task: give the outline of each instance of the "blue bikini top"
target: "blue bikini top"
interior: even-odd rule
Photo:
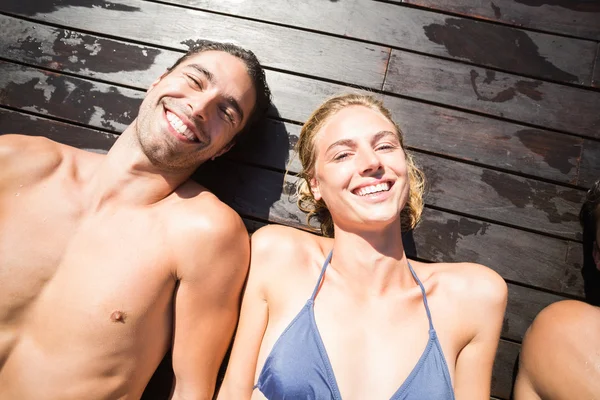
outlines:
[[[268,400],[291,399],[332,399],[341,400],[340,392],[325,348],[316,324],[314,313],[314,300],[326,269],[332,257],[331,252],[325,261],[316,286],[311,297],[278,339],[266,360],[255,386]],[[432,322],[424,287],[409,263],[409,268],[414,278],[420,287],[429,323],[429,340],[425,349],[416,365],[405,381],[393,395],[391,400],[455,400],[448,368]]]

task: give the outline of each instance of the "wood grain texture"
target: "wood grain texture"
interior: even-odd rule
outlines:
[[[116,135],[48,119],[34,116],[0,108],[0,134],[14,133],[35,136],[43,136],[60,143],[88,151],[99,153],[106,153],[114,143],[118,135]]]
[[[272,25],[263,24],[247,20],[138,0],[122,0],[118,4],[100,0],[92,0],[88,2],[56,0],[46,2],[42,5],[33,5],[17,0],[5,0],[0,7],[0,11],[33,18],[42,21],[120,38],[182,50],[186,50],[199,39],[205,39],[232,42],[254,51],[263,65],[276,68],[373,88],[381,88],[389,54],[388,48]],[[106,23],[117,19],[120,23]]]
[[[512,389],[513,377],[513,373],[517,360],[520,349],[520,345],[507,341],[501,340],[499,344],[494,364],[492,376],[491,395],[503,399],[509,399]]]
[[[421,6],[427,9],[444,11],[477,18],[490,20],[526,28],[596,40],[600,40],[600,3],[582,0],[440,0],[396,0],[395,2]]]
[[[594,182],[600,179],[600,142],[596,141],[585,141],[581,161],[580,173],[578,180],[583,187],[588,188],[592,186]]]
[[[408,146],[482,164],[571,184],[579,184],[578,177],[582,147],[593,146],[593,142],[588,142],[581,138],[541,129],[536,129],[504,121],[390,96],[383,96],[383,100],[403,129]],[[0,53],[16,61],[144,89],[159,76],[180,56],[179,52],[122,42],[60,29],[0,15],[0,28],[8,34],[0,36]],[[326,98],[337,93],[357,90],[348,87],[268,70],[267,77],[274,94],[275,108],[272,113],[286,119],[301,122]],[[124,59],[121,72],[116,59]],[[263,156],[269,157],[268,153],[262,152]],[[587,186],[585,179],[581,184]]]
[[[470,66],[460,63],[394,50],[391,57],[384,89],[391,92],[444,104],[449,104],[466,109],[550,128],[558,129],[600,139],[600,92],[590,90],[574,88]]]
[[[237,0],[168,0],[170,3],[227,13],[235,15],[325,32],[387,45],[456,59],[526,75],[559,81],[589,85],[591,81],[591,71],[595,50],[592,42],[521,30],[516,28],[458,17],[453,17],[426,10],[405,7],[401,5],[363,0],[326,1],[314,0],[297,1],[283,0],[273,3],[267,0],[248,0],[241,2]]]
[[[592,80],[592,86],[596,88],[600,88],[600,43],[598,43],[597,47],[595,60],[594,65]]]

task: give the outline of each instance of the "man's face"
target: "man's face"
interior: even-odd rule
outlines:
[[[194,169],[203,162],[227,151],[232,140],[245,125],[255,105],[256,91],[243,61],[227,53],[219,51],[207,51],[188,57],[171,71],[165,74],[151,85],[141,107],[136,123],[136,135],[144,152],[153,164],[171,171],[176,171]]]

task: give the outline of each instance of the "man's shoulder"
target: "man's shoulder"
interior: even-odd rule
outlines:
[[[564,337],[573,335],[578,336],[592,328],[593,331],[600,332],[600,308],[577,300],[564,300],[552,304],[541,311],[533,322],[531,332],[535,335],[541,334],[550,338],[555,337],[559,340]],[[597,338],[600,340],[600,333]]]
[[[2,179],[5,179],[26,177],[31,180],[41,179],[56,169],[63,159],[66,152],[66,146],[60,144],[43,137],[31,136],[12,134],[0,135],[0,160]]]
[[[189,180],[179,187],[175,193],[181,200],[178,205],[175,217],[173,220],[179,227],[186,227],[200,233],[210,234],[215,239],[227,239],[232,235],[241,233],[241,231],[246,232],[241,217],[229,206],[222,201],[214,194],[201,185],[193,181]]]

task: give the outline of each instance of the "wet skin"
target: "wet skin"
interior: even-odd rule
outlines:
[[[227,150],[227,144],[244,125],[255,104],[255,92],[243,62],[223,52],[211,51],[190,57],[151,86],[137,119],[127,128],[107,155],[92,154],[40,138],[11,135],[0,136],[0,349],[0,398],[39,399],[139,399],[145,386],[169,346],[173,346],[173,366],[176,377],[173,398],[211,398],[216,374],[237,320],[239,295],[247,271],[249,248],[247,232],[237,214],[188,177],[199,164]]]

